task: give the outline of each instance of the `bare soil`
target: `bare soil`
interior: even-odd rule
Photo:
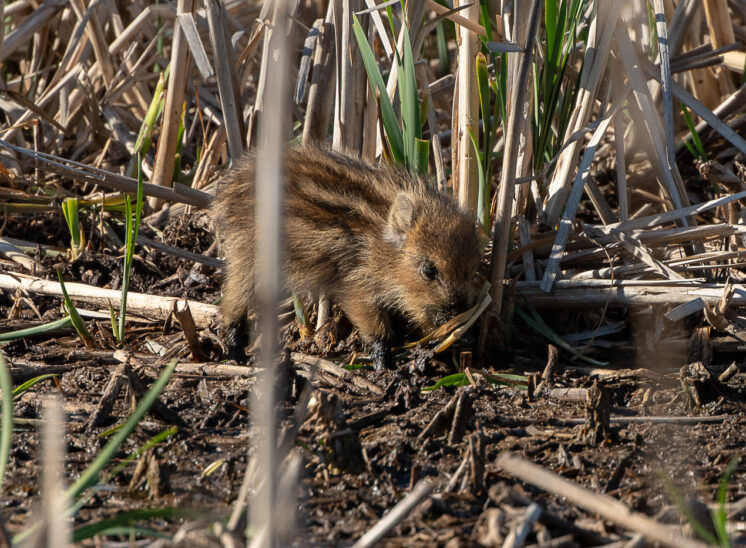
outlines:
[[[422,392],[469,360],[464,346],[437,356],[420,347],[403,355],[395,371],[357,370],[343,377],[309,371],[309,357],[317,356],[340,363],[363,349],[340,315],[316,340],[302,339],[294,320],[282,332],[288,347],[278,361],[280,416],[286,437],[292,430],[295,410],[312,390],[294,446],[303,463],[298,499],[297,545],[350,545],[424,477],[438,484],[437,496],[425,501],[386,537],[386,546],[478,545],[490,536],[490,512],[499,507],[519,513],[531,501],[542,506],[542,540],[533,532],[527,543],[565,536],[569,546],[611,543],[630,533],[514,477],[494,463],[503,451],[513,451],[598,493],[607,493],[643,513],[677,525],[681,519],[661,478],[668,478],[687,498],[712,503],[727,461],[743,454],[745,372],[739,372],[698,405],[682,388],[681,368],[691,361],[680,341],[689,333],[665,333],[649,348],[639,330],[644,315],[611,310],[627,327],[592,356],[611,365],[593,369],[560,350],[554,374],[542,390],[490,384],[480,372],[522,374],[539,381],[547,361],[547,341],[516,319],[510,349],[468,369],[477,384]],[[162,406],[149,414],[117,456],[121,459],[161,431],[176,425],[179,431],[149,453],[151,474],[133,483],[134,462],[96,489],[94,496],[75,518],[76,527],[140,507],[188,507],[227,517],[239,491],[253,433],[248,410],[254,367],[249,363],[244,373],[176,372],[160,399]],[[107,440],[107,431],[123,422],[132,407],[132,393],[121,393],[100,426],[88,426],[109,380],[123,359],[106,319],[87,321],[98,348],[86,350],[71,328],[42,338],[17,340],[2,347],[17,383],[50,371],[59,376],[37,384],[15,401],[15,417],[41,419],[43,402],[52,394],[63,398],[66,415],[67,478],[70,483],[87,467]],[[220,271],[140,247],[135,263],[131,290],[212,303],[220,296]],[[11,535],[29,526],[40,503],[40,436],[33,419],[14,432],[9,472],[3,490],[1,520]],[[170,359],[193,362],[177,322],[149,322],[132,318],[124,348],[130,368],[148,386]],[[54,268],[63,269],[66,280],[119,289],[122,257],[94,238],[88,250],[74,262],[49,256],[42,259],[54,280]],[[45,322],[61,317],[61,302],[56,298],[0,293],[0,331],[4,332],[39,323],[32,303]],[[61,246],[65,223],[56,212],[10,219],[3,234]],[[213,237],[200,214],[174,219],[162,235],[149,236],[186,250],[209,252]],[[585,397],[573,402],[562,388],[590,389],[594,384],[604,392],[611,419],[608,429],[590,423]],[[199,332],[204,365],[215,365],[225,358],[218,318],[212,327]],[[564,312],[542,315],[559,334],[594,327],[592,314]],[[727,491],[729,501],[746,497],[746,462],[740,463]],[[719,352],[710,360],[709,370],[717,374],[744,355]],[[428,427],[434,416],[456,398],[460,408],[438,428]],[[146,525],[172,534],[180,527],[180,519],[164,519]],[[167,353],[162,358],[152,353],[148,341],[159,343]],[[657,417],[694,417],[686,422],[665,423]],[[445,488],[465,458],[466,472]],[[204,474],[215,461],[223,462],[212,474]],[[1,264],[0,271],[13,271],[8,262]]]

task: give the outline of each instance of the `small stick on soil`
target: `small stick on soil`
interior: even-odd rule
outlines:
[[[4,255],[13,261],[32,273],[37,273],[46,272],[47,268],[30,257],[28,256],[21,250],[4,238],[0,238],[0,254]]]
[[[527,509],[521,523],[513,527],[503,543],[501,548],[520,548],[524,543],[532,529],[535,523],[541,515],[542,511],[540,506],[534,503],[532,503]]]
[[[175,373],[203,376],[218,377],[247,377],[252,376],[255,372],[253,368],[241,365],[237,365],[198,363],[179,363],[175,369]]]
[[[129,292],[127,302],[128,312],[165,319],[170,315],[174,303],[184,301],[178,298]],[[49,296],[62,297],[60,282],[46,280],[29,276],[0,274],[0,289],[13,291],[19,288],[23,288],[32,293]],[[85,284],[71,282],[66,284],[67,292],[72,300],[95,304],[107,308],[110,302],[118,302],[121,297],[121,291],[105,289]],[[209,326],[219,315],[218,308],[212,305],[191,301],[190,305],[196,326],[202,328]]]
[[[101,426],[109,415],[118,396],[127,381],[126,368],[126,364],[120,364],[111,375],[103,393],[96,408],[92,414],[86,428],[86,432],[91,432],[94,426]]]
[[[466,471],[470,461],[469,451],[466,451],[462,460],[458,468],[453,474],[449,480],[445,488],[443,489],[443,493],[452,492],[456,490],[456,487],[459,483],[463,475]]]
[[[552,293],[544,293],[535,282],[516,282],[515,289],[517,302],[525,301],[538,309],[570,307],[588,309],[606,305],[611,306],[634,306],[660,304],[674,306],[689,302],[699,297],[708,304],[716,304],[720,300],[724,284],[697,284],[700,286],[678,286],[674,284],[659,284],[639,285],[618,284],[619,280],[604,280],[606,287],[600,287],[590,283],[584,287],[573,286],[572,281],[555,281]],[[730,304],[743,306],[746,302],[746,292],[739,288]],[[587,283],[593,280],[582,280]]]
[[[337,365],[331,361],[298,352],[294,352],[290,355],[293,362],[304,367],[314,367],[320,370],[352,383],[375,394],[380,395],[384,392],[379,386]]]
[[[437,412],[425,429],[417,436],[419,440],[425,439],[445,429],[449,421],[454,415],[459,397],[458,393],[454,395],[446,406]]]
[[[484,447],[485,443],[480,432],[476,432],[469,436],[469,451],[471,468],[470,471],[471,487],[474,494],[477,495],[485,491],[485,485],[484,481],[485,471],[484,461],[485,455]]]
[[[472,398],[469,390],[464,389],[459,392],[454,412],[451,430],[448,440],[449,445],[457,444],[462,440],[469,421],[474,413],[472,405]]]
[[[188,428],[188,424],[175,412],[159,400],[156,400],[150,411],[153,415],[169,424],[177,425],[183,428]],[[136,395],[138,399],[142,399],[147,391],[145,386],[136,372],[125,362],[124,364],[124,372],[128,378],[131,389]]]
[[[192,359],[197,362],[201,361],[200,350],[199,337],[197,333],[197,329],[188,302],[180,307],[178,302],[174,302],[172,310],[181,326],[189,347]]]
[[[548,391],[547,397],[561,401],[582,402],[585,402],[587,398],[588,390],[587,388],[557,388]]]
[[[718,379],[721,383],[725,383],[729,380],[736,374],[739,372],[739,368],[736,362],[734,360],[728,368],[719,375]]]
[[[548,352],[547,363],[542,373],[541,380],[536,388],[536,395],[540,396],[548,387],[555,370],[558,358],[558,348],[550,343],[548,346]]]
[[[504,471],[526,482],[563,497],[589,512],[600,515],[605,519],[642,534],[651,539],[674,548],[706,548],[706,544],[683,536],[673,531],[668,527],[632,510],[622,502],[609,496],[595,493],[545,469],[521,457],[505,451],[497,460],[497,465]]]
[[[711,424],[723,422],[731,416],[725,415],[716,415],[714,416],[619,416],[610,418],[610,424],[648,423],[655,424],[667,424],[684,426],[698,424]],[[556,419],[557,423],[568,425],[577,425],[585,423],[585,419]]]
[[[429,496],[433,488],[432,482],[425,480],[421,480],[407,496],[406,496],[395,506],[374,526],[359,539],[353,546],[353,548],[361,548],[373,546],[387,534],[392,529],[397,525],[424,499]]]

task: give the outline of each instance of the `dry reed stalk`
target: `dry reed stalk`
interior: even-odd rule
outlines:
[[[660,78],[659,82],[661,85],[664,116],[664,125],[666,160],[671,171],[676,169],[674,138],[673,102],[671,88],[671,65],[668,38],[668,29],[665,18],[665,11],[663,5],[663,0],[653,0],[653,7],[656,24],[658,51],[658,56],[660,63]]]
[[[255,533],[249,545],[253,547],[273,547],[278,532],[276,500],[294,500],[295,485],[288,486],[290,493],[277,493],[278,465],[276,461],[277,435],[274,388],[275,380],[278,322],[276,311],[281,291],[279,276],[282,262],[282,213],[283,191],[282,164],[285,137],[289,129],[288,71],[287,31],[291,14],[286,1],[282,0],[273,3],[272,30],[264,44],[267,49],[261,70],[266,76],[258,139],[255,216],[257,229],[256,240],[256,301],[258,305],[259,326],[262,339],[260,361],[263,369],[257,376],[257,385],[251,395],[251,414],[260,430],[253,441],[253,448],[247,448],[256,460],[256,477],[264,481],[250,506],[250,527]]]
[[[212,48],[219,93],[223,122],[227,137],[231,160],[238,158],[243,151],[245,144],[245,134],[240,99],[236,93],[236,77],[234,71],[233,52],[232,48],[228,48],[226,41],[225,17],[223,4],[215,0],[208,0],[206,4],[208,17],[210,40]]]
[[[583,63],[584,68],[573,114],[567,126],[564,140],[568,140],[574,133],[588,124],[596,100],[602,77],[605,73],[613,34],[620,16],[623,2],[613,2],[611,3],[595,3],[593,8],[596,15],[592,18]],[[548,194],[545,205],[544,222],[552,226],[558,222],[573,180],[573,170],[577,164],[582,142],[576,141],[561,153],[548,188]]]
[[[171,186],[174,167],[174,159],[177,148],[177,137],[184,104],[186,83],[190,66],[190,54],[177,17],[174,22],[172,47],[169,78],[167,84],[167,88],[163,116],[151,183],[160,186]],[[193,13],[196,6],[195,0],[178,0],[177,9],[177,14]],[[149,203],[151,209],[156,210],[160,208],[162,201],[156,198],[150,198]]]
[[[478,18],[475,22],[473,18],[454,13],[446,16],[446,17],[457,25],[466,29],[480,36],[486,36],[486,30],[478,22]],[[433,0],[425,0],[425,5],[434,12],[440,14],[445,14],[450,10],[446,7],[439,4]]]
[[[356,41],[352,32],[352,15],[362,7],[362,0],[343,1],[340,17],[335,20],[338,38],[336,63],[337,69],[336,101],[333,128],[333,148],[339,150],[345,150],[355,155],[361,155],[363,142],[363,118],[365,106],[366,92],[368,87],[366,74]]]
[[[476,74],[476,57],[479,45],[478,36],[464,27],[459,27],[458,32],[459,43],[458,60],[458,69],[455,93],[458,99],[453,117],[455,144],[452,148],[452,159],[454,192],[462,208],[476,216],[477,204],[479,189],[477,157],[471,137],[478,139],[479,98]],[[471,2],[471,6],[463,11],[466,17],[473,21],[479,21],[479,6]],[[458,6],[465,5],[466,1],[460,2]]]
[[[719,82],[713,70],[706,68],[692,70],[690,75],[689,84],[695,97],[709,108],[714,109],[720,100],[720,87]],[[695,49],[702,44],[702,39],[699,30],[704,27],[703,19],[704,15],[701,6],[701,2],[696,2],[696,6],[690,27],[692,31],[688,36],[686,42],[686,47],[690,50]]]
[[[672,91],[675,96],[679,100],[699,116],[716,131],[721,135],[740,151],[746,154],[746,140],[724,123],[710,110],[675,81],[672,81]],[[653,79],[657,79],[658,75],[651,69],[650,64],[643,62],[643,68],[648,75]],[[744,94],[737,92],[733,94],[739,96],[739,102],[744,101]]]
[[[643,137],[651,146],[646,152],[651,163],[657,171],[660,182],[660,189],[669,203],[668,209],[679,209],[689,205],[689,199],[676,163],[671,164],[667,161],[668,156],[665,146],[664,132],[660,125],[660,119],[650,96],[649,89],[640,67],[641,61],[635,51],[627,33],[619,26],[615,31],[615,38],[634,94],[635,104],[631,105],[634,119],[642,123]],[[686,217],[676,220],[683,226],[691,226],[695,223],[693,218]],[[642,112],[635,117],[635,111]]]
[[[442,192],[447,192],[447,178],[444,163],[443,150],[438,129],[427,72],[425,65],[420,62],[414,66],[417,73],[417,78],[423,93],[423,101],[427,103],[427,121],[431,136],[430,141],[430,150],[432,151],[435,170],[435,179],[438,190]]]
[[[129,292],[127,302],[128,313],[165,320],[169,317],[175,303],[184,302],[179,298]],[[21,289],[33,294],[62,297],[61,287],[58,281],[52,281],[19,274],[10,275],[6,274],[0,274],[0,289],[11,291]],[[100,288],[86,284],[69,282],[64,285],[72,301],[90,303],[108,309],[109,303],[118,302],[121,296],[121,291]],[[217,306],[191,301],[190,306],[197,327],[204,328],[212,325],[219,315]]]
[[[69,501],[65,494],[64,478],[66,477],[65,470],[65,425],[64,410],[59,400],[54,396],[44,401],[44,418],[42,436],[43,457],[42,468],[43,518],[47,548],[65,548],[72,545],[71,521],[68,515]]]
[[[629,219],[629,191],[627,186],[624,129],[624,115],[621,109],[614,114],[613,121],[614,140],[615,148],[616,176],[618,203],[618,216],[621,221]],[[616,102],[619,98],[624,88],[616,70],[612,70],[613,89],[614,88],[612,101]]]
[[[592,161],[601,139],[612,121],[615,113],[627,98],[627,93],[620,93],[617,102],[602,118],[602,122],[595,131],[585,150],[583,157],[580,163],[576,177],[566,203],[564,212],[559,224],[557,234],[541,285],[542,290],[549,292],[559,272],[559,264],[567,242],[582,194],[584,188],[588,189],[593,183],[589,183],[588,178]]]
[[[632,510],[622,502],[608,495],[598,494],[541,467],[520,456],[504,451],[496,462],[502,471],[547,491],[561,495],[574,504],[591,512],[597,513],[609,520],[619,524],[626,528],[642,533],[648,538],[674,548],[705,548],[706,544],[683,536],[670,527]]]
[[[500,185],[492,236],[492,256],[490,264],[489,280],[491,284],[490,293],[493,305],[492,313],[484,317],[479,345],[479,353],[483,355],[486,348],[487,335],[489,331],[491,322],[500,317],[503,292],[503,281],[505,273],[511,226],[511,214],[514,196],[519,136],[523,130],[522,125],[525,120],[521,114],[524,109],[523,105],[530,68],[534,42],[538,26],[542,0],[532,0],[524,49],[516,78],[511,84],[508,105],[508,117]]]
[[[136,193],[137,189],[137,181],[129,177],[89,166],[59,157],[14,146],[0,139],[0,147],[8,148],[22,155],[44,163],[52,170],[76,180],[85,181],[125,192]],[[152,183],[143,183],[143,195],[157,199],[172,202],[180,202],[200,207],[207,207],[212,200],[212,195],[177,183],[173,188],[166,188],[157,186]]]
[[[68,4],[67,0],[45,0],[40,6],[33,10],[32,14],[27,17],[23,22],[7,34],[4,38],[2,48],[2,56],[0,60],[4,60],[11,56],[18,49],[26,44],[30,36],[38,31],[43,27],[64,7]]]
[[[709,31],[710,39],[713,48],[718,48],[729,45],[735,42],[735,37],[727,0],[703,0],[702,3]],[[730,75],[724,67],[715,67],[715,71],[720,87],[720,97],[733,93],[735,89]]]
[[[521,122],[522,130],[518,136],[519,141],[517,154],[516,167],[517,171],[516,178],[531,176],[531,165],[533,158],[533,129],[529,121],[531,117],[533,102],[533,70],[529,75],[526,84],[526,95],[519,115],[523,118]],[[531,193],[531,184],[517,185],[513,202],[512,213],[513,217],[526,214]],[[512,31],[512,41],[518,44],[526,44],[526,39],[528,20],[527,14],[524,9],[520,9],[516,14]],[[509,61],[509,71],[512,79],[516,79],[520,65],[518,56],[510,56]]]
[[[320,28],[320,35],[317,39],[313,58],[312,77],[309,83],[308,98],[303,128],[302,143],[307,144],[315,142],[325,142],[336,94],[327,93],[329,88],[336,87],[336,61],[334,45],[333,2],[329,2],[325,18]]]

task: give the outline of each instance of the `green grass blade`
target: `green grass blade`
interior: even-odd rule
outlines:
[[[114,517],[103,520],[99,522],[78,527],[73,533],[73,542],[80,542],[98,535],[103,535],[108,530],[118,527],[130,527],[133,522],[137,521],[155,519],[189,519],[193,520],[204,519],[211,516],[208,512],[180,507],[168,507],[164,508],[141,509],[124,512]],[[216,516],[213,516],[214,519],[220,519]]]
[[[117,321],[115,312],[110,300],[109,299],[108,303],[110,314],[110,318],[111,326],[114,338],[119,341],[119,333],[117,325]]]
[[[436,31],[437,47],[439,62],[439,66],[440,70],[439,74],[441,77],[451,73],[450,65],[450,61],[447,43],[447,39],[445,33],[445,28],[443,21],[437,22]]]
[[[516,387],[522,389],[527,389],[528,378],[522,375],[500,374],[492,374],[488,375],[481,373],[490,384],[501,386]],[[455,387],[466,386],[470,384],[468,377],[465,373],[458,373],[443,377],[437,381],[434,385],[423,387],[420,392],[431,392],[440,388],[455,386]]]
[[[98,480],[99,476],[105,467],[112,459],[118,448],[133,431],[154,403],[168,382],[178,362],[174,359],[164,370],[119,431],[107,443],[94,460],[75,482],[66,492],[66,496],[72,500]]]
[[[104,476],[103,483],[108,482],[117,475],[136,459],[140,457],[144,452],[166,440],[170,436],[175,435],[178,431],[178,427],[172,427],[158,433],[124,458]],[[95,495],[95,491],[90,491],[81,496],[72,506],[69,514],[74,515],[81,508],[87,504],[91,498]],[[120,431],[124,425],[118,425],[98,437],[106,437],[109,435]]]
[[[402,130],[404,142],[404,154],[407,167],[413,171],[418,171],[417,140],[422,138],[421,130],[420,107],[417,89],[417,83],[414,66],[413,54],[408,31],[404,28],[402,54],[400,58],[398,85],[401,108]]]
[[[608,362],[603,362],[595,360],[579,352],[567,343],[548,326],[538,314],[535,309],[531,308],[531,316],[523,308],[516,306],[515,311],[528,325],[551,341],[554,344],[569,352],[576,358],[581,359],[593,365],[600,367],[608,366]]]
[[[430,148],[430,143],[428,140],[424,140],[417,138],[415,141],[415,171],[419,173],[427,173],[428,169],[429,154]]]
[[[118,327],[116,337],[120,344],[124,342],[124,335],[126,316],[126,304],[129,285],[130,270],[130,257],[129,250],[134,248],[131,244],[132,218],[132,206],[128,198],[125,203],[125,249],[121,291],[119,316],[118,321]]]
[[[430,392],[438,389],[444,387],[454,386],[458,387],[463,386],[467,386],[471,383],[465,373],[459,373],[457,374],[449,375],[438,380],[434,385],[424,387],[420,390],[423,392]]]
[[[135,219],[133,225],[132,212],[132,208],[129,199],[125,200],[126,231],[125,252],[125,260],[123,272],[118,332],[117,338],[121,344],[124,342],[127,296],[129,288],[135,243],[137,239],[141,217],[143,201],[143,180],[141,166],[141,160],[138,152],[137,188],[135,212]]]
[[[482,156],[479,149],[478,144],[471,128],[467,128],[475,153],[478,159],[477,165],[478,169],[478,180],[479,188],[477,208],[477,219],[486,234],[490,234],[490,225],[489,210],[490,206],[489,193],[489,189],[486,182],[483,165]]]
[[[42,325],[0,334],[0,343],[6,342],[17,339],[32,336],[43,334],[52,331],[70,326],[72,323],[70,316],[65,317]]]
[[[82,237],[80,227],[78,212],[79,203],[77,198],[66,198],[62,203],[62,211],[71,236],[71,243],[70,247],[73,259],[77,258],[82,248]]]
[[[487,207],[487,223],[482,225],[489,232],[489,198],[490,190],[489,186],[492,176],[492,149],[495,136],[493,131],[492,122],[493,110],[490,103],[491,99],[490,79],[486,56],[479,52],[476,59],[476,72],[483,132],[483,141],[481,150],[479,182],[480,186],[479,200],[483,203],[477,208],[480,213]],[[471,135],[472,141],[475,145],[475,150],[479,150],[477,146],[475,136]]]
[[[485,30],[485,37],[481,37],[483,43],[491,42],[493,41],[492,26],[492,17],[490,17],[488,3],[484,0],[480,0],[480,22]]]
[[[0,424],[2,430],[0,433],[0,490],[2,489],[5,473],[7,467],[12,440],[13,426],[13,393],[12,380],[6,362],[2,353],[0,353],[0,389],[2,393],[2,418]]]
[[[687,506],[680,492],[662,470],[659,473],[659,477],[663,483],[666,491],[679,511],[695,532],[705,541],[712,545],[718,545],[717,539],[697,520]]]
[[[13,398],[15,399],[24,393],[36,384],[50,378],[54,378],[60,376],[57,374],[43,374],[28,380],[17,387],[15,389],[13,392]]]
[[[688,108],[682,103],[680,103],[681,108],[692,139],[693,147],[688,141],[684,141],[685,144],[694,158],[698,158],[704,162],[708,160],[708,156],[703,146],[701,139],[691,118]]]
[[[183,137],[185,129],[185,124],[184,124],[186,108],[186,102],[182,106],[182,113],[179,121],[179,125],[177,133],[177,147],[174,160],[174,170],[172,176],[172,181],[181,181],[181,176],[180,178],[182,159],[182,151]]]
[[[164,87],[170,71],[169,66],[160,75],[145,117],[140,127],[137,139],[134,147],[135,151],[139,151],[141,156],[145,156],[150,148],[156,124],[162,113],[165,102]],[[135,177],[136,173],[137,154],[131,157],[127,170],[127,176],[131,177]]]
[[[380,72],[374,55],[367,40],[365,33],[356,16],[353,16],[353,29],[360,51],[369,81],[379,104],[382,121],[391,152],[395,163],[404,164],[404,142],[398,119],[389,99],[383,79]]]
[[[731,546],[731,544],[727,530],[727,522],[728,518],[725,506],[727,499],[727,491],[731,476],[735,471],[740,461],[739,457],[734,457],[728,463],[725,470],[722,475],[719,484],[717,494],[718,508],[713,513],[713,521],[720,546],[724,548]]]
[[[85,323],[72,302],[67,292],[61,272],[57,270],[58,279],[62,289],[65,307],[67,310],[72,324],[82,341],[87,348],[93,348],[94,346],[93,340],[87,328]]]

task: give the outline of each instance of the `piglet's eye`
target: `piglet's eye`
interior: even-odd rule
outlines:
[[[423,277],[430,281],[434,281],[438,278],[440,274],[436,266],[431,262],[427,261],[422,264],[421,269],[421,273]]]

